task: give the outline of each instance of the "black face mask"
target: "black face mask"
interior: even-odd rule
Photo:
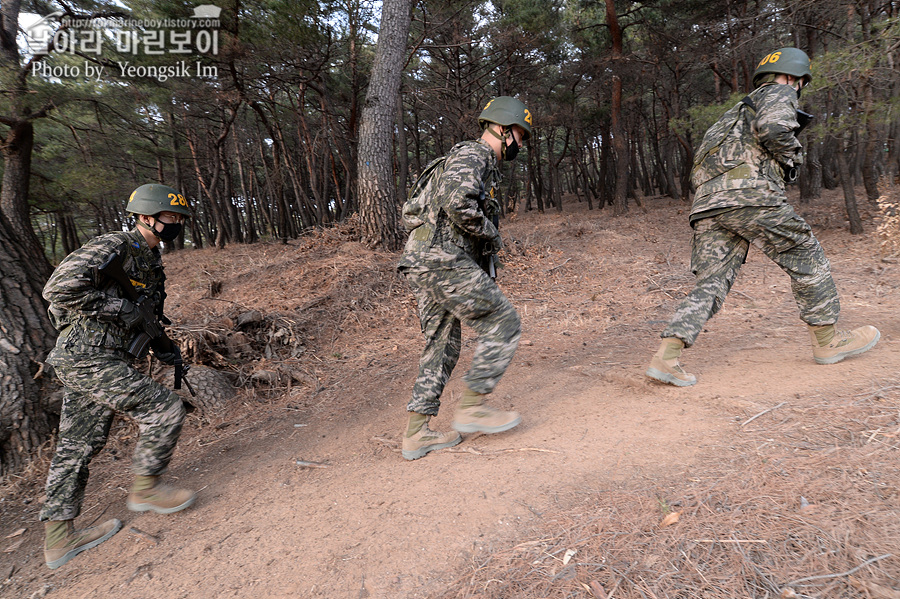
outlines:
[[[510,133],[512,140],[510,144],[505,146],[504,159],[508,161],[511,161],[515,159],[519,151],[519,146],[514,136]]]
[[[154,224],[153,230],[156,236],[163,242],[170,242],[176,239],[180,234],[183,227],[181,223],[162,223],[163,227],[162,231],[157,231]],[[156,222],[162,222],[161,220]]]

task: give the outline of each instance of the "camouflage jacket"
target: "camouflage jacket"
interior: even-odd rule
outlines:
[[[697,189],[691,212],[691,222],[702,217],[701,213],[711,210],[748,206],[778,206],[786,201],[783,166],[796,166],[802,163],[801,145],[794,132],[800,126],[797,120],[798,98],[794,89],[787,85],[773,83],[762,85],[748,95],[756,110],[742,101],[728,111],[706,132],[695,157],[691,180]]]
[[[457,143],[447,155],[443,170],[434,184],[430,185],[430,210],[425,212],[425,222],[411,231],[398,265],[399,270],[427,270],[437,268],[451,268],[461,260],[472,259],[478,261],[488,247],[500,248],[500,233],[491,221],[492,216],[499,213],[500,206],[495,196],[495,188],[499,186],[500,176],[496,154],[486,142],[479,140]]]
[[[64,346],[70,350],[81,348],[98,347],[126,350],[137,332],[128,330],[119,318],[125,297],[117,283],[100,274],[97,270],[115,252],[119,252],[123,260],[123,267],[141,296],[150,296],[158,309],[164,298],[164,274],[159,249],[150,247],[137,229],[127,232],[113,232],[96,237],[66,257],[54,271],[43,290],[43,297],[50,302],[49,312],[52,325],[62,333],[56,347]]]

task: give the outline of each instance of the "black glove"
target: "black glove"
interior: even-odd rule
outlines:
[[[483,243],[482,254],[485,255],[494,255],[500,252],[503,248],[502,240],[499,235]]]
[[[144,315],[137,305],[127,299],[123,299],[121,309],[118,317],[128,330],[133,328],[143,321]]]
[[[782,170],[785,183],[791,184],[796,182],[798,175],[798,171],[796,167],[786,165],[780,162],[780,166]]]
[[[171,346],[170,351],[164,351],[153,347],[153,355],[160,361],[169,365],[175,365],[177,362],[182,360],[180,349],[176,344],[172,343]]]

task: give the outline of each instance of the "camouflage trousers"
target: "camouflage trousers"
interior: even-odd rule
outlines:
[[[693,344],[706,322],[719,311],[742,265],[745,261],[751,244],[759,249],[790,276],[793,295],[803,321],[810,325],[832,324],[837,321],[840,309],[838,294],[831,275],[830,265],[822,248],[806,222],[794,212],[789,204],[776,207],[750,207],[740,208],[696,221],[693,234],[691,268],[696,277],[695,287],[678,306],[674,316],[660,337],[678,337],[689,347]]]
[[[94,348],[84,353],[71,353],[58,347],[49,358],[65,388],[56,452],[50,466],[46,488],[46,501],[40,513],[40,521],[73,519],[79,514],[89,474],[89,464],[106,444],[115,411],[120,412],[134,419],[139,427],[139,435],[133,455],[133,474],[138,475],[158,475],[165,471],[173,454],[185,416],[185,409],[178,395],[136,370],[123,352]]]
[[[514,308],[493,280],[474,261],[466,260],[452,269],[439,269],[423,271],[404,271],[405,275],[417,298],[420,323],[426,342],[419,364],[419,372],[406,410],[428,415],[437,415],[443,390],[460,356],[461,344],[461,323],[473,329],[477,336],[477,344],[470,368],[464,378],[467,387],[473,391],[484,394],[492,392],[509,365],[516,350],[521,332],[520,318]]]

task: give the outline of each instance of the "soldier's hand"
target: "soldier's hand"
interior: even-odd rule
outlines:
[[[784,181],[789,184],[793,183],[797,180],[798,172],[797,168],[780,162],[780,167],[782,168],[783,176]]]
[[[118,317],[127,329],[132,329],[143,321],[144,315],[138,306],[132,302],[124,298]]]
[[[489,198],[485,203],[484,212],[487,217],[492,218],[496,215],[500,215],[500,209],[501,207],[499,201],[495,198]]]
[[[175,365],[177,361],[181,360],[182,356],[179,347],[173,343],[171,346],[171,351],[164,351],[154,348],[153,351],[153,355],[160,361],[168,365]]]

